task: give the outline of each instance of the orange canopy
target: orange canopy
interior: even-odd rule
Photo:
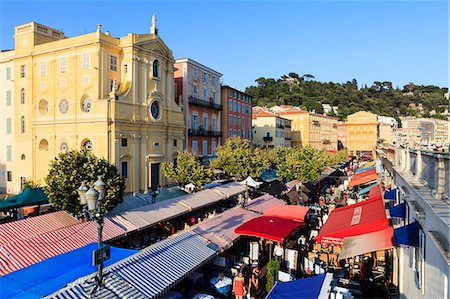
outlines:
[[[356,178],[356,180],[353,176],[347,187],[348,188],[362,184],[367,183],[371,181],[379,179],[378,178],[378,174],[374,173],[376,174],[372,174],[362,177]]]
[[[308,213],[310,209],[309,207],[294,205],[274,205],[270,207],[264,212],[263,216],[266,216],[271,217],[269,216],[277,217],[285,219],[288,219],[301,222],[305,222],[307,213]]]

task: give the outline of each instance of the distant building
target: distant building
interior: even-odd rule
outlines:
[[[280,116],[291,120],[292,124],[292,146],[298,147],[305,146],[310,146],[318,149],[329,150],[337,150],[337,125],[338,121],[337,118],[327,116],[322,114],[312,113],[302,110],[298,107],[290,106],[277,106],[270,108],[272,111],[277,112]]]
[[[291,120],[281,117],[275,113],[263,108],[259,107],[253,107],[252,117],[253,133],[253,144],[262,147],[267,147],[272,148],[280,146],[284,146],[287,147],[291,146]]]
[[[338,150],[342,149],[340,148],[339,147],[339,143],[341,144],[342,148],[347,148],[347,132],[346,123],[341,121],[339,121],[337,125],[337,134],[338,146]]]
[[[16,193],[20,191],[25,180],[33,180],[43,184],[51,161],[61,152],[71,149],[86,149],[114,164],[125,179],[127,192],[147,191],[151,187],[164,184],[164,178],[160,170],[160,164],[166,161],[175,161],[177,150],[182,149],[184,126],[182,108],[175,103],[174,88],[174,59],[171,51],[157,34],[156,21],[154,16],[150,31],[143,34],[130,33],[126,36],[117,38],[102,30],[99,24],[94,32],[68,38],[63,32],[35,22],[15,26],[15,43],[14,56],[7,59],[15,66],[11,69],[11,79],[5,77],[7,70],[2,67],[0,87],[11,90],[11,110],[14,106],[14,117],[11,128],[14,141],[11,152],[14,163],[7,171],[7,192]],[[6,130],[2,122],[1,129]]]
[[[393,145],[397,144],[397,135],[398,123],[396,119],[392,117],[380,116],[378,116],[378,128],[379,132],[378,137],[378,141],[384,145]]]
[[[223,105],[222,118],[222,144],[229,138],[233,136],[239,136],[244,139],[252,139],[252,103],[253,97],[252,97],[241,91],[232,87],[226,85],[221,87],[221,96]]]
[[[322,104],[322,106],[324,114],[329,114],[327,113],[333,112],[336,116],[338,113],[338,106],[332,106],[329,104]]]
[[[347,131],[347,147],[350,154],[355,155],[367,153],[373,153],[375,157],[375,153],[378,137],[378,124],[377,115],[372,113],[363,111],[360,111],[353,114],[349,115],[346,123]]]
[[[424,148],[431,149],[437,147],[443,147],[447,148],[449,146],[450,138],[450,121],[446,120],[422,118],[402,118],[403,129],[399,137],[400,143],[411,148]]]
[[[216,152],[216,147],[220,145],[220,141],[223,133],[221,123],[223,106],[221,102],[220,81],[222,74],[189,58],[184,58],[180,59],[176,59],[175,68],[176,98],[183,104],[185,121],[187,127],[185,139],[186,140],[185,147],[194,154],[200,156],[215,156]]]

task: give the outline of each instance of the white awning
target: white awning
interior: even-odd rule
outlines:
[[[253,178],[252,179],[249,175],[245,180],[241,181],[240,184],[249,186],[255,188],[259,188],[259,186],[263,183],[261,182],[256,182]]]

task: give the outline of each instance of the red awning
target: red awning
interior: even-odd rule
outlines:
[[[378,178],[378,174],[374,173],[376,174],[372,174],[362,177],[360,177],[356,179],[355,180],[353,176],[347,187],[348,188],[362,184],[367,183],[371,181],[379,179]]]
[[[324,244],[331,244],[342,245],[344,238],[349,237],[356,236],[385,229],[385,228],[389,227],[389,220],[387,219],[384,207],[384,203],[382,199],[370,199],[359,203],[335,209],[331,213],[327,221],[320,231],[317,237],[316,242]]]
[[[376,174],[376,168],[371,168],[371,169],[364,171],[356,173],[351,177],[352,181],[354,179],[358,179],[371,175]]]
[[[369,190],[369,199],[381,199],[383,198],[382,193],[381,186],[379,185],[377,185],[373,187]]]
[[[352,257],[376,251],[388,249],[394,247],[393,243],[393,239],[394,231],[393,227],[389,227],[379,231],[366,234],[360,236],[350,237],[345,238],[339,256],[339,260]]]
[[[305,222],[305,220],[306,216],[310,209],[309,207],[294,205],[275,205],[270,207],[264,212],[263,216],[270,216],[277,217],[285,219],[288,219],[301,222]]]
[[[262,216],[251,220],[244,223],[235,229],[235,233],[243,235],[259,237],[276,241],[282,242],[290,235],[301,226],[303,226],[303,223],[287,219],[280,218],[276,217],[270,217]]]

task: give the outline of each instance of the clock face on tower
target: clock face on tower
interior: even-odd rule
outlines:
[[[151,116],[155,119],[158,119],[160,116],[160,110],[159,103],[157,101],[153,101],[150,107]]]

